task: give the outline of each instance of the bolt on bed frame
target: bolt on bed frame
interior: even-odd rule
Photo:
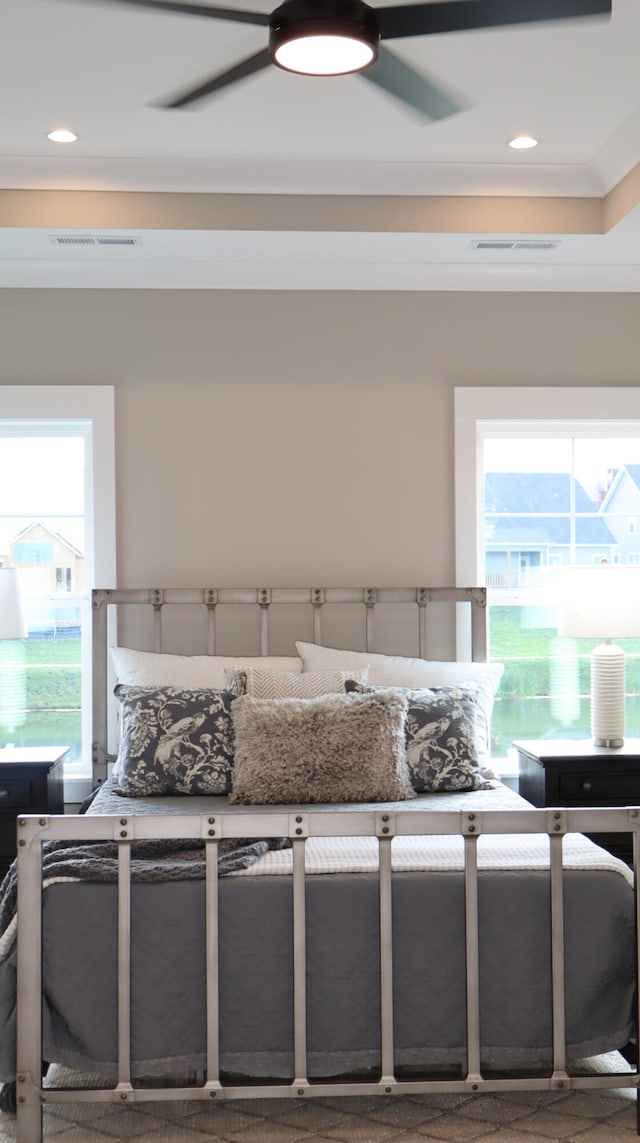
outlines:
[[[18,1143],[42,1143],[42,1104],[72,1102],[132,1102],[296,1097],[301,1099],[342,1095],[411,1095],[444,1092],[637,1088],[640,1082],[638,1071],[589,1075],[570,1075],[566,1060],[563,886],[563,839],[566,833],[633,832],[634,870],[637,875],[640,811],[636,808],[463,811],[369,810],[336,811],[306,806],[292,809],[231,807],[206,814],[106,816],[22,816],[18,821],[19,934],[18,939],[18,1064],[17,1103]],[[118,1054],[117,1081],[96,1091],[45,1088],[42,1078],[42,843],[53,840],[113,840],[118,846]],[[206,1074],[200,1086],[136,1088],[132,1075],[130,991],[131,951],[131,842],[159,838],[202,839],[206,853]],[[294,1075],[291,1082],[226,1085],[221,1076],[219,1043],[218,882],[217,849],[220,839],[266,837],[290,837],[293,849],[292,892],[293,914],[293,1023]],[[309,1080],[307,1067],[305,846],[308,837],[369,836],[378,840],[381,1068],[379,1079],[341,1082]],[[465,919],[467,1066],[464,1079],[398,1079],[394,1059],[394,1027],[391,846],[394,836],[413,835],[461,835],[464,843],[464,903]],[[550,941],[551,951],[552,1069],[548,1076],[483,1077],[481,1065],[480,999],[478,936],[478,839],[482,834],[547,834],[549,841]],[[102,639],[104,602],[131,602],[133,592],[100,592],[94,598],[98,634]],[[145,600],[158,607],[175,593],[143,593]],[[635,893],[636,953],[640,940],[640,904]],[[472,593],[472,608],[482,608],[483,593]],[[460,601],[459,592],[445,589],[447,600]]]

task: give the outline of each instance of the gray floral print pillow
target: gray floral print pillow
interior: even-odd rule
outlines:
[[[239,690],[189,689],[138,687],[120,684],[114,689],[121,706],[121,739],[116,770],[121,791],[128,796],[144,796],[161,794],[222,795],[230,791],[234,744],[231,706]]]
[[[492,788],[493,783],[485,779],[479,768],[479,762],[475,741],[477,698],[476,692],[470,688],[443,687],[434,690],[397,688],[407,697],[409,703],[405,726],[405,737],[408,765],[412,784],[416,792],[456,792]],[[372,689],[349,680],[344,684],[347,691],[364,691]]]

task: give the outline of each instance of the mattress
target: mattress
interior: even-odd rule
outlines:
[[[380,1064],[380,986],[377,845],[369,839],[309,839],[306,851],[308,1060],[311,1077],[371,1073]],[[466,1058],[464,886],[461,839],[401,837],[392,841],[394,1035],[397,1068],[464,1074]],[[549,1069],[551,1049],[548,841],[528,834],[479,839],[481,1066],[490,1070]],[[220,1043],[222,1070],[230,1076],[293,1078],[293,971],[290,850],[266,852],[252,867],[220,880]],[[632,1036],[634,1015],[634,902],[629,868],[579,834],[566,837],[564,881],[567,1049],[570,1060],[622,1047]],[[136,1074],[165,1074],[205,1065],[205,934],[203,881],[137,883],[132,886],[132,1054]],[[113,1073],[116,1057],[116,886],[63,882],[45,889],[43,914],[44,1058],[80,1069]],[[180,813],[243,812],[220,798],[122,798],[111,779],[90,806],[90,813]],[[493,789],[452,795],[425,795],[408,802],[366,808],[416,810],[514,809],[528,804],[498,783]],[[5,1031],[0,1048],[0,1079],[14,1078],[15,954],[11,951],[0,964],[0,1020]]]

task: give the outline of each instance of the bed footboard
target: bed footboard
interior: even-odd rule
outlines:
[[[21,817],[18,822],[18,888],[20,907],[17,965],[17,1135],[18,1143],[41,1143],[43,1104],[79,1101],[223,1100],[261,1098],[415,1094],[419,1093],[638,1087],[638,1069],[612,1074],[572,1075],[567,1061],[565,867],[562,855],[567,833],[633,832],[636,881],[640,810],[623,808],[601,809],[449,811],[287,808],[274,807],[263,812],[241,811],[185,815]],[[117,847],[117,1077],[97,1090],[61,1090],[42,1085],[42,944],[43,924],[42,845],[48,841],[114,842]],[[137,1087],[132,1060],[131,973],[131,868],[133,843],[171,838],[202,842],[205,853],[205,1076],[199,1086]],[[220,1033],[220,887],[218,849],[221,839],[290,838],[292,849],[292,875],[287,880],[292,916],[293,1003],[292,1008],[293,1076],[287,1081],[226,1082],[221,1064]],[[374,1078],[310,1079],[308,1040],[308,874],[305,869],[305,848],[310,837],[351,837],[374,838],[378,848],[377,891],[379,922],[379,1068]],[[464,964],[466,1004],[466,1065],[458,1079],[437,1074],[406,1078],[396,1064],[394,1005],[394,901],[393,840],[404,835],[461,836],[463,861]],[[542,1075],[485,1073],[482,1064],[482,1004],[479,944],[483,869],[478,857],[479,840],[486,835],[547,835],[548,861],[544,872],[548,893],[552,1066]],[[635,996],[631,1015],[637,1029],[638,938],[640,917],[637,895],[629,883],[628,918],[635,970]]]

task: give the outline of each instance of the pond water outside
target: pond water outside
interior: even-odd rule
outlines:
[[[492,719],[492,757],[497,759],[507,757],[515,739],[590,739],[590,702],[587,696],[579,701],[579,716],[570,723],[563,724],[554,716],[551,697],[504,698],[497,696]],[[625,738],[640,738],[640,695],[627,696],[625,711]]]

